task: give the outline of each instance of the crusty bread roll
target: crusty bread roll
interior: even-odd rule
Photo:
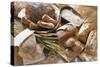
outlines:
[[[96,37],[97,33],[96,34],[97,31],[96,30],[92,30],[89,35],[86,43],[86,46],[92,46],[96,47],[97,43],[97,35]]]
[[[86,43],[86,47],[85,51],[88,55],[95,56],[96,56],[97,50],[97,35],[96,30],[92,30],[94,31],[91,31],[89,35]]]
[[[66,24],[62,26],[57,29],[57,35],[59,39],[63,39],[64,40],[68,39],[68,37],[70,37],[76,34],[77,34],[78,30],[79,29],[75,26],[71,24]],[[69,33],[71,34],[68,34]]]
[[[75,38],[73,37],[70,38],[66,41],[64,46],[66,47],[66,53],[70,61],[80,54],[81,52],[84,48],[84,44],[83,44]]]
[[[65,40],[65,47],[68,48],[72,48],[70,49],[74,52],[77,52],[81,50],[82,50],[84,45],[74,37],[69,38],[66,42]]]
[[[79,40],[84,43],[86,43],[88,36],[90,32],[91,31],[96,29],[96,23],[84,23],[81,27],[77,35]]]
[[[97,35],[96,30],[92,30],[94,31],[91,31],[88,37],[85,48],[84,52],[80,55],[80,58],[83,60],[88,61],[92,61],[97,60]]]

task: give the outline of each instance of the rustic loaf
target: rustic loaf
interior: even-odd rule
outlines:
[[[85,48],[84,52],[80,55],[80,57],[82,60],[89,61],[97,60],[97,35],[96,30],[92,30],[94,31],[91,31],[88,37]]]
[[[43,3],[27,3],[29,4],[25,7],[26,9],[26,16],[27,18],[35,23],[37,23],[37,21],[42,20],[42,16],[45,14],[49,15],[51,18],[56,19],[55,11],[52,7],[51,8],[49,4]]]
[[[96,23],[84,23],[81,27],[77,35],[79,40],[84,43],[86,43],[88,36],[90,32],[91,31],[96,29]]]
[[[40,45],[36,43],[36,40],[34,35],[32,35],[26,39],[21,45],[22,46],[18,46],[20,47],[19,51],[19,55],[23,58],[23,64],[31,64],[39,62],[45,59],[44,52],[43,54],[43,49]]]

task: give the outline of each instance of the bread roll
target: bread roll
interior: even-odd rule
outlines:
[[[72,37],[68,39],[65,43],[65,47],[68,48],[70,48],[74,53],[76,51],[77,52],[81,50],[82,50],[84,45],[79,41],[75,38]]]
[[[94,31],[91,31],[88,37],[85,48],[84,52],[80,55],[80,57],[82,60],[89,61],[93,61],[97,60],[97,35],[96,30],[92,30]]]
[[[49,22],[50,23],[42,21],[38,21],[37,24],[39,26],[43,28],[49,29],[53,29],[55,27],[54,24]]]
[[[65,45],[66,51],[66,53],[70,61],[73,59],[75,59],[76,56],[80,55],[81,52],[84,48],[84,44],[83,44],[75,38],[72,37],[70,38],[66,41],[64,47]]]
[[[77,35],[79,40],[84,43],[86,43],[88,36],[90,32],[91,31],[96,29],[96,23],[84,23],[81,27]]]
[[[72,24],[66,24],[62,26],[57,29],[57,35],[60,40],[60,38],[63,39],[65,38],[66,41],[67,37],[67,36],[71,36],[70,37],[77,34],[78,30],[79,29],[75,27],[77,26],[73,26]],[[68,34],[69,33],[71,34]]]

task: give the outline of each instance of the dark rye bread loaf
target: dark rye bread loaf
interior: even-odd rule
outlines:
[[[26,9],[26,16],[27,18],[35,23],[37,23],[38,20],[41,20],[43,15],[46,14],[50,16],[51,18],[56,19],[55,12],[55,11],[52,7],[51,8],[49,4],[45,3],[27,3],[29,4],[25,7]]]
[[[54,19],[56,19],[55,12],[55,11],[50,5],[50,4],[45,3],[41,3],[37,2],[39,3],[26,2],[18,1],[20,2],[15,1],[13,2],[12,2],[11,6],[12,4],[12,9],[14,9],[14,16],[16,16],[16,18],[21,9],[25,8],[26,10],[26,14],[27,18],[36,23],[38,20],[41,20],[43,15],[46,14],[53,18]]]

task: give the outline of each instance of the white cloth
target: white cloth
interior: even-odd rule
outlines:
[[[61,13],[61,17],[62,17],[70,22],[69,24],[71,24],[75,26],[80,26],[83,22],[83,21],[79,16],[75,14],[70,10],[65,9],[65,11],[64,9]]]

